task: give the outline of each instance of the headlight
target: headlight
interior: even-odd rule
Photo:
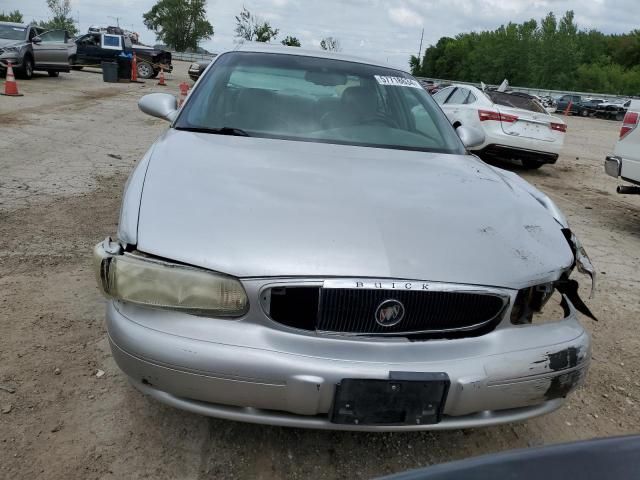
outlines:
[[[197,268],[180,265],[127,253],[112,255],[105,246],[106,241],[95,247],[96,264],[99,285],[105,294],[111,298],[144,306],[181,311],[186,313],[207,316],[236,317],[244,315],[248,309],[248,298],[240,281],[235,278]]]
[[[5,54],[8,53],[14,54],[19,52],[21,48],[17,47],[4,47],[4,50],[3,48]]]

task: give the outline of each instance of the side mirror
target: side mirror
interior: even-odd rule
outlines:
[[[472,148],[481,145],[485,140],[485,136],[484,132],[476,128],[472,127],[458,126],[456,132],[466,148]]]
[[[38,36],[36,36],[32,38],[31,42],[34,44],[38,44],[42,43],[42,39]]]
[[[143,96],[139,101],[138,104],[140,110],[148,115],[166,120],[171,122],[176,118],[178,111],[177,99],[174,95],[163,93],[154,93]]]

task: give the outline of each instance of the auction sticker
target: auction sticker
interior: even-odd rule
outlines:
[[[399,86],[422,89],[422,86],[415,80],[402,77],[390,76],[386,76],[374,75],[376,80],[380,85],[391,86]]]

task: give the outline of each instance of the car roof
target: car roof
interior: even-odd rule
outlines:
[[[29,25],[20,23],[12,22],[0,22],[1,25],[5,25],[15,27],[23,28],[27,28],[28,26]]]
[[[456,84],[458,83],[449,85],[449,87],[460,87],[468,89],[474,92],[482,92],[482,90],[475,86],[466,84]]]
[[[375,66],[391,69],[406,73],[410,73],[406,70],[386,63],[371,59],[322,50],[306,49],[299,47],[294,47],[274,44],[270,44],[262,42],[245,42],[232,49],[220,54],[240,51],[244,52],[267,53],[273,53],[323,58],[345,61]]]

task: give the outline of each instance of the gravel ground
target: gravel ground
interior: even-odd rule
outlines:
[[[130,387],[112,359],[107,345],[103,316],[104,302],[96,287],[91,265],[91,247],[100,239],[115,232],[121,192],[130,170],[167,124],[139,113],[135,103],[142,94],[154,91],[178,92],[178,83],[186,78],[187,63],[176,62],[176,71],[164,89],[151,80],[143,84],[104,84],[97,72],[72,72],[53,79],[43,76],[18,84],[25,97],[0,99],[0,337],[0,478],[318,478],[364,478],[505,449],[636,432],[640,429],[640,340],[636,331],[640,297],[640,198],[615,194],[616,181],[603,174],[603,157],[612,151],[620,124],[596,119],[569,118],[566,148],[556,165],[520,174],[551,196],[566,213],[600,273],[598,296],[589,303],[600,322],[583,319],[593,338],[593,363],[587,383],[559,412],[526,423],[490,428],[439,433],[377,434],[320,432],[250,425],[206,418],[178,411],[149,400]]]

